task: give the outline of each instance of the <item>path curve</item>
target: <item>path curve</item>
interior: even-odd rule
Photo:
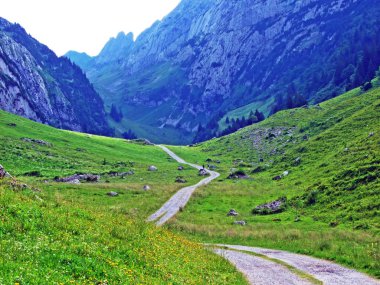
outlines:
[[[286,263],[295,268],[308,274],[321,281],[326,285],[380,285],[380,281],[372,278],[362,273],[343,267],[332,262],[294,253],[284,251],[260,248],[236,245],[223,245],[225,244],[213,245],[209,244],[205,246],[214,246],[214,252],[222,256],[235,265],[237,269],[245,275],[250,284],[272,285],[293,284],[311,284],[308,280],[302,279],[290,271],[284,266],[268,260],[242,252],[240,251],[250,252],[263,255]],[[178,213],[178,211],[186,205],[194,191],[199,187],[204,186],[221,175],[218,172],[205,170],[211,175],[192,186],[189,186],[181,189],[173,196],[156,212],[149,217],[148,220],[156,223],[156,225],[161,226]],[[167,154],[181,164],[185,164],[198,169],[203,169],[199,165],[188,163],[166,147],[159,145]]]
[[[185,206],[196,189],[209,183],[213,180],[220,176],[220,174],[216,172],[212,171],[205,169],[210,175],[196,184],[191,186],[186,187],[181,189],[166,202],[160,209],[150,216],[147,220],[151,222],[155,222],[159,227],[165,223],[179,212],[181,208],[185,207]],[[161,145],[157,145],[162,149],[170,156],[178,162],[178,163],[188,165],[199,170],[204,167],[198,165],[189,163],[185,161],[179,157],[173,152],[166,147]]]
[[[285,251],[236,245],[229,245],[219,244],[217,245],[232,250],[236,250],[254,253],[264,255],[270,258],[280,260],[301,271],[305,272],[310,275],[323,282],[323,284],[330,285],[353,285],[358,284],[375,285],[379,285],[380,282],[366,275],[339,265],[332,262],[304,255],[287,252]]]

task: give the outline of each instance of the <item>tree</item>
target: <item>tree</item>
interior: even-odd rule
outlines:
[[[122,136],[125,139],[131,140],[133,139],[137,139],[137,137],[134,132],[130,129],[128,131],[123,133]]]
[[[264,114],[257,109],[256,110],[254,115],[256,116],[258,122],[260,122],[264,120],[265,118]]]
[[[225,122],[228,126],[229,125],[230,121],[228,116],[227,115]]]

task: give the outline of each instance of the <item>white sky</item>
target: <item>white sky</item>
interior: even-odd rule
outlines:
[[[163,18],[179,4],[180,0],[0,0],[0,16],[11,22],[16,22],[23,26],[27,32],[43,44],[45,44],[59,55],[63,55],[70,50],[85,52],[93,56],[98,54],[109,38],[114,37],[121,31],[134,33],[135,37],[147,28],[151,26],[155,21]]]

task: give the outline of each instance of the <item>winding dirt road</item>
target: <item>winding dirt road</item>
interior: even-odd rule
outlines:
[[[210,175],[196,184],[191,186],[186,187],[181,189],[174,195],[157,211],[148,218],[148,221],[157,223],[155,225],[161,226],[178,213],[181,208],[184,208],[193,193],[196,189],[209,183],[213,180],[220,176],[220,174],[216,172],[212,171],[205,169]],[[199,170],[204,167],[194,164],[188,163],[164,146],[158,145],[162,149],[170,156],[178,162],[178,163],[188,165]]]
[[[363,274],[328,261],[307,256],[284,251],[267,249],[236,245],[212,245],[208,244],[207,247],[213,247],[213,251],[230,261],[239,271],[243,273],[250,284],[269,285],[289,285],[293,284],[297,285],[312,284],[310,280],[304,279],[295,274],[282,264],[276,263],[273,259],[279,260],[284,263],[310,276],[324,284],[329,285],[380,285],[380,281]],[[181,208],[185,207],[191,196],[196,189],[209,183],[221,175],[217,172],[206,170],[210,175],[195,185],[186,187],[181,189],[173,196],[156,212],[149,217],[148,221],[155,222],[157,226],[161,226],[178,213]],[[188,163],[164,146],[158,146],[174,159],[181,164],[185,164],[200,170],[201,166],[194,164]],[[250,254],[260,254],[272,259],[270,260]]]

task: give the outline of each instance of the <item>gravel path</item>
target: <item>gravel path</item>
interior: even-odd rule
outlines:
[[[235,245],[215,245],[229,249],[217,248],[213,249],[215,253],[219,254],[235,265],[237,269],[245,275],[250,284],[260,285],[301,284],[312,284],[307,280],[303,279],[291,272],[284,266],[274,262],[239,251],[252,252],[285,262],[295,268],[308,274],[321,281],[326,285],[380,285],[379,281],[359,272],[344,267],[328,261],[307,256],[284,251],[259,248]],[[210,175],[195,185],[186,187],[181,189],[173,196],[156,212],[148,218],[148,221],[154,221],[156,225],[161,226],[171,218],[177,214],[179,210],[185,206],[193,193],[198,187],[206,185],[221,175],[217,172],[206,170]],[[202,169],[199,165],[188,163],[164,146],[158,146],[179,163],[188,165],[197,169]]]
[[[210,175],[196,184],[191,186],[186,187],[181,189],[173,196],[157,211],[148,218],[148,221],[157,223],[155,225],[161,226],[178,213],[178,211],[186,205],[194,191],[198,188],[209,183],[213,180],[220,176],[220,174],[216,172],[212,171],[205,169]],[[162,149],[174,159],[181,164],[185,164],[190,166],[199,170],[204,167],[198,165],[189,163],[185,161],[179,157],[174,153],[164,146],[158,145]]]
[[[236,251],[231,250],[219,249],[214,249],[214,252],[220,255],[231,262],[237,269],[243,273],[250,284],[261,285],[308,285],[313,284],[308,281],[303,279],[302,279],[295,274],[291,272],[284,266],[274,262],[258,257],[248,254]]]
[[[226,247],[230,249],[240,250],[264,255],[268,257],[280,260],[308,274],[313,276],[317,279],[322,281],[326,285],[354,285],[358,284],[362,285],[379,285],[380,282],[362,273],[343,267],[332,262],[298,254],[277,250],[273,250],[243,246],[235,245],[220,245],[218,246]]]

